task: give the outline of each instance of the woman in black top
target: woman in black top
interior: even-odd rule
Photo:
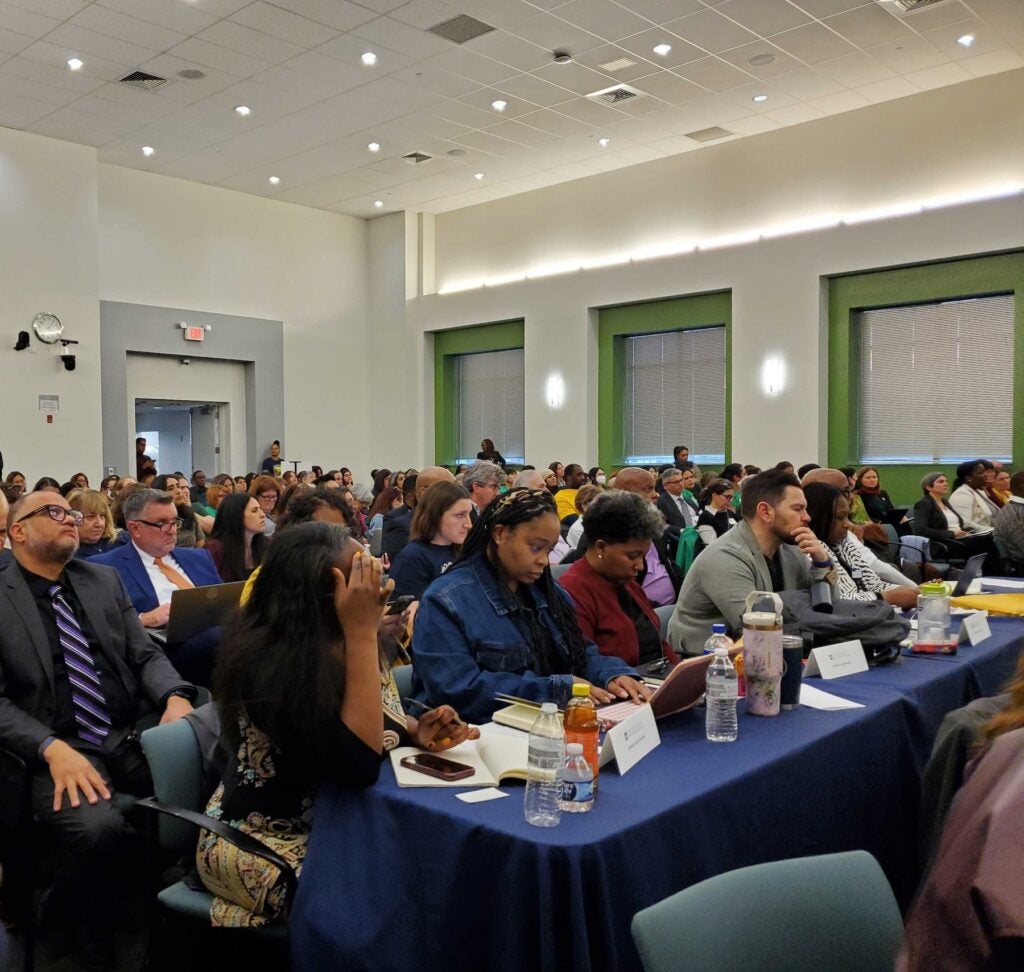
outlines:
[[[880,523],[889,522],[890,515],[894,512],[895,507],[888,493],[880,487],[880,480],[877,470],[873,467],[863,467],[857,472],[855,477],[854,492],[861,496],[866,512],[873,522]]]
[[[256,498],[243,492],[225,497],[218,508],[211,535],[205,546],[224,582],[245,581],[261,562],[268,540],[264,533],[266,517]]]
[[[726,533],[737,521],[732,505],[736,489],[734,484],[723,479],[719,479],[712,482],[701,494],[702,511],[697,521],[697,529],[703,544],[708,545]]]
[[[477,453],[477,460],[484,461],[488,461],[500,466],[504,466],[506,462],[499,451],[495,447],[493,441],[488,438],[484,438],[481,443],[481,451]]]

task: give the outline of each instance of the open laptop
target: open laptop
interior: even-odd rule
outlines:
[[[649,700],[655,718],[660,719],[692,707],[700,700],[704,693],[707,670],[715,656],[711,653],[688,658],[674,666],[655,691]],[[637,706],[629,700],[609,703],[597,707],[598,718],[605,728],[610,728],[636,711]]]
[[[238,606],[245,582],[233,582],[175,590],[172,594],[169,619],[165,637],[168,644],[177,644],[223,622],[233,609]]]
[[[987,554],[979,554],[970,558],[967,562],[963,570],[958,577],[956,585],[950,596],[953,597],[958,597],[966,595],[970,586],[982,573],[982,568]]]

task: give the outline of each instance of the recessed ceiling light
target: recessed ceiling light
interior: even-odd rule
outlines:
[[[967,48],[971,47],[975,40],[974,34],[965,34],[957,38],[957,43],[963,47]]]
[[[272,185],[278,185],[281,181],[279,176],[273,175],[269,177],[268,182]]]
[[[573,63],[573,58],[572,54],[564,50],[555,50],[553,53],[555,63],[562,64]]]
[[[603,148],[607,147],[610,143],[610,138],[606,137],[602,137],[598,139],[598,144]]]
[[[653,52],[663,57],[667,56],[672,51],[672,46],[667,43],[662,43],[653,47]]]
[[[367,146],[368,151],[372,153],[380,152],[379,151],[381,147],[379,143],[375,142],[370,142]]]
[[[151,156],[155,153],[155,149],[152,147],[147,145],[142,147],[142,153],[147,157]]]
[[[67,61],[67,65],[70,70],[74,71],[78,71],[84,66],[84,62],[78,58],[72,58]]]
[[[474,174],[474,178],[478,181],[483,180],[485,176],[486,175],[482,172],[477,172]]]
[[[384,204],[382,200],[375,200],[373,204],[374,208],[382,208]]]
[[[752,100],[757,103],[761,103],[768,100],[768,96],[764,94],[760,94],[753,96]]]
[[[374,52],[367,51],[361,55],[362,64],[366,66],[374,66],[377,62],[377,56]]]
[[[499,112],[504,112],[508,105],[508,102],[501,99],[499,99],[492,102],[491,105],[493,109]]]
[[[235,108],[237,114],[242,117],[248,117],[251,113],[251,109],[247,106],[243,105],[240,105]]]

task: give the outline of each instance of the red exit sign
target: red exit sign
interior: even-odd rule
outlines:
[[[184,331],[184,338],[186,341],[201,342],[205,340],[205,329],[201,326],[189,326]]]

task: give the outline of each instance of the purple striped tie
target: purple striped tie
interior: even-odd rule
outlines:
[[[48,591],[54,610],[69,681],[71,685],[74,714],[78,729],[78,736],[83,740],[98,746],[102,744],[112,727],[99,674],[86,638],[77,619],[63,595],[61,585],[55,584]]]

